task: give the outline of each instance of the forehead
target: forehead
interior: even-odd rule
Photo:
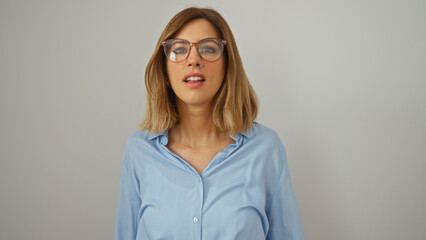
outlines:
[[[219,38],[219,35],[214,26],[214,25],[205,19],[196,19],[189,22],[182,27],[175,36],[175,38],[185,39],[186,40],[192,42],[196,42],[202,39],[209,38]]]

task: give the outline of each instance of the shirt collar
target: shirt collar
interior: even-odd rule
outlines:
[[[168,130],[165,130],[165,131],[157,133],[150,133],[148,137],[148,140],[152,140],[159,137],[164,136],[167,138],[168,134]]]
[[[251,138],[253,134],[253,133],[252,129],[248,130],[247,132],[243,132],[237,135],[241,135],[246,137],[247,138]]]
[[[153,140],[157,138],[160,138],[160,142],[165,145],[167,144],[168,140],[168,128],[167,130],[157,133],[150,133],[150,135],[148,137],[149,140]],[[243,136],[249,139],[251,138],[253,133],[252,129],[250,129],[250,130],[246,132],[242,132],[238,134],[231,136],[237,143],[240,138],[242,136]]]

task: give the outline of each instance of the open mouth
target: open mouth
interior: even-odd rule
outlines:
[[[203,82],[206,80],[200,77],[194,76],[192,76],[187,78],[183,81],[186,82],[194,82],[199,81]]]

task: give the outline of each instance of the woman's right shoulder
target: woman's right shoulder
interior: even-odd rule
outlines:
[[[127,142],[127,147],[134,145],[139,145],[152,144],[152,142],[154,134],[151,134],[149,130],[136,130],[128,137]]]
[[[149,155],[151,153],[158,151],[158,143],[156,139],[157,134],[153,134],[146,130],[136,130],[129,136],[126,143],[125,152],[125,156],[124,160],[130,164],[135,161],[140,161],[145,156]]]
[[[126,151],[132,150],[135,148],[139,149],[143,149],[151,146],[155,144],[154,137],[153,139],[154,134],[152,134],[147,130],[136,130],[128,137],[126,145]]]
[[[128,141],[148,140],[151,135],[152,134],[148,131],[150,130],[136,130],[128,137]]]

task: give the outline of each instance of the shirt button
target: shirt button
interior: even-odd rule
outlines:
[[[198,222],[198,218],[194,217],[193,220],[194,223],[197,223]]]

